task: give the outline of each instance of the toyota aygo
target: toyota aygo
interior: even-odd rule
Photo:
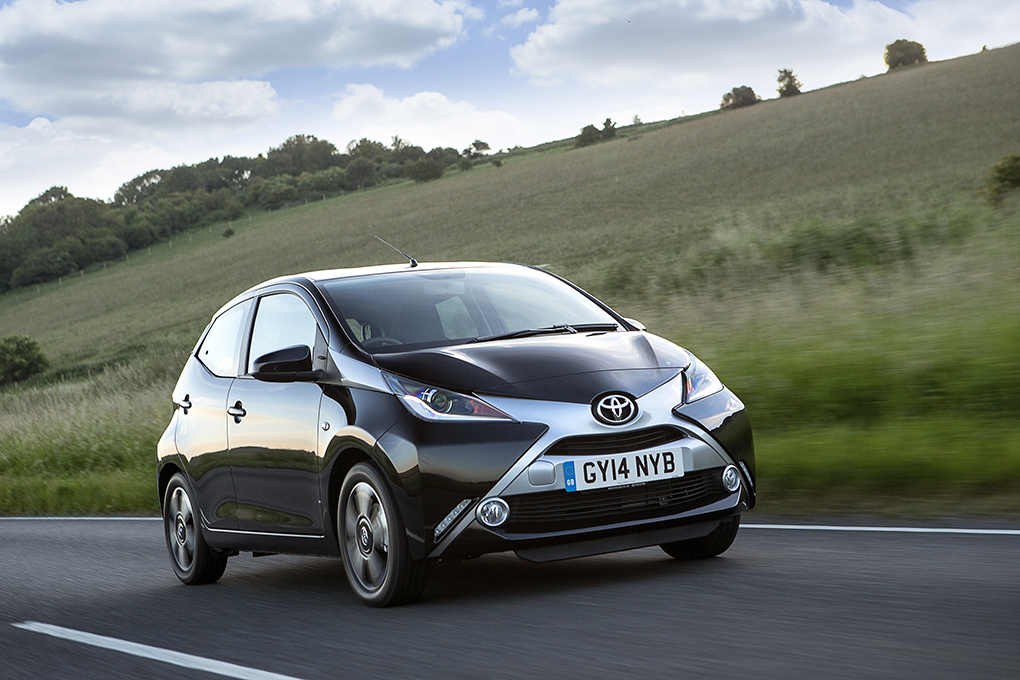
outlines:
[[[272,279],[237,296],[215,314],[190,355],[173,392],[174,414],[157,447],[158,489],[171,565],[184,584],[212,583],[223,575],[228,558],[240,551],[340,556],[352,590],[368,605],[383,606],[412,601],[422,594],[431,562],[509,550],[526,560],[543,562],[657,545],[675,559],[697,559],[722,554],[737,536],[740,514],[755,504],[755,465],[752,436],[744,406],[696,356],[625,318],[571,283],[538,268],[511,264],[461,263],[416,264],[322,271]]]

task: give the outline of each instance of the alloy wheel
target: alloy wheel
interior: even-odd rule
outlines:
[[[375,591],[383,585],[386,575],[390,551],[388,522],[385,510],[375,489],[367,482],[358,482],[352,490],[348,498],[344,515],[345,537],[345,552],[355,576],[366,591]]]

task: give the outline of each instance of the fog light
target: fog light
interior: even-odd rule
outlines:
[[[506,502],[499,498],[489,498],[480,503],[476,512],[477,519],[484,525],[488,527],[497,527],[504,523],[509,517],[509,508]]]
[[[736,467],[732,465],[729,465],[723,470],[722,479],[723,484],[727,491],[732,492],[736,491],[740,485],[740,480],[738,471]]]

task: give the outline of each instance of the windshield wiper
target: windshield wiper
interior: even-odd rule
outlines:
[[[589,324],[557,325],[547,327],[521,330],[488,336],[476,337],[468,342],[484,342],[529,337],[547,334],[571,334],[579,332],[598,331],[615,331],[619,326],[614,323],[587,323]]]

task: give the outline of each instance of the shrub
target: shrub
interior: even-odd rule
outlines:
[[[32,376],[43,372],[50,364],[34,339],[26,336],[11,335],[3,338],[0,342],[0,385],[22,381]]]
[[[263,207],[270,210],[279,208],[288,202],[296,200],[297,196],[297,189],[285,181],[280,177],[275,177],[268,180],[261,186],[260,197],[260,202]]]
[[[601,139],[601,132],[593,125],[588,125],[583,128],[575,144],[576,147],[581,147],[593,144]]]
[[[886,46],[885,51],[884,58],[889,70],[902,66],[927,62],[926,50],[920,43],[903,39],[900,39]]]
[[[473,169],[474,165],[470,159],[466,158],[461,158],[458,162],[458,168],[462,171],[468,171]]]
[[[1012,153],[1002,157],[992,166],[988,182],[988,189],[994,203],[999,203],[1004,193],[1011,189],[1020,189],[1020,153]]]
[[[15,269],[11,276],[10,287],[15,288],[53,280],[66,275],[77,269],[77,265],[72,256],[65,250],[60,250],[53,248],[42,248],[35,251],[25,259],[24,263]]]
[[[156,241],[158,237],[154,228],[144,217],[124,227],[120,232],[120,237],[126,244],[128,248],[133,250],[147,247]]]
[[[440,160],[428,157],[424,157],[416,161],[407,162],[404,167],[404,174],[409,178],[417,182],[426,182],[430,180],[441,178],[445,170],[445,164]]]
[[[235,234],[235,232],[231,227],[227,227],[222,233],[223,238],[229,238]]]
[[[300,194],[323,193],[339,192],[344,186],[346,174],[344,170],[338,167],[334,167],[315,173],[305,173],[298,177],[297,189]]]
[[[378,174],[386,178],[398,178],[404,175],[404,168],[399,164],[391,162],[382,162],[378,170]]]
[[[751,87],[747,86],[741,86],[734,88],[723,96],[720,106],[720,108],[735,108],[753,105],[760,101],[760,97],[756,95]]]

